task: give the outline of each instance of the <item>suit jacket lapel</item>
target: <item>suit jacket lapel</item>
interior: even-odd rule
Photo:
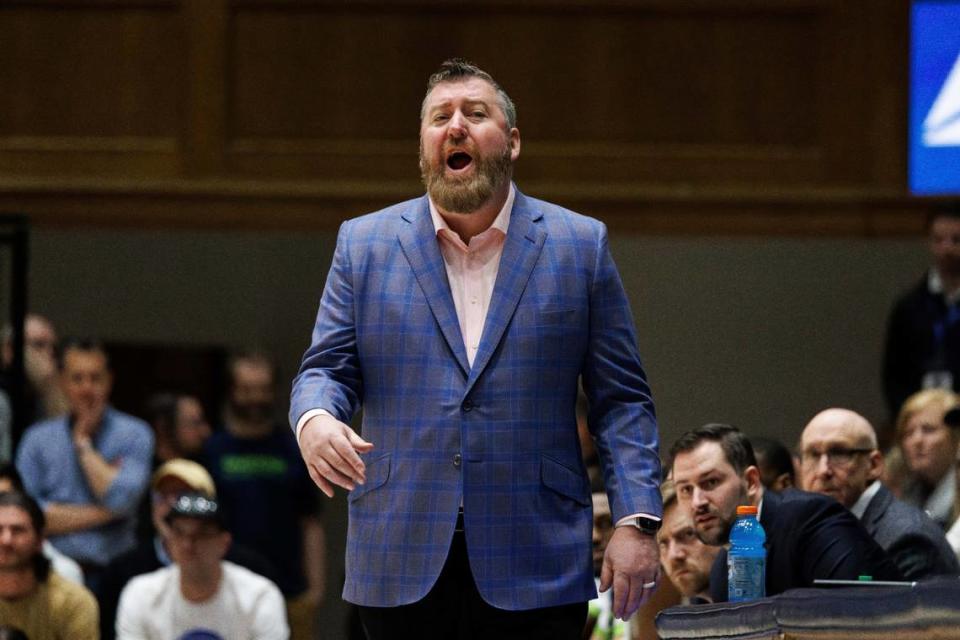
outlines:
[[[517,306],[542,249],[547,233],[535,223],[543,216],[517,189],[504,247],[499,266],[498,273],[479,346],[467,384],[467,393],[485,368],[500,342]]]
[[[398,239],[415,277],[425,296],[433,314],[448,345],[465,375],[470,370],[443,259],[439,247],[429,208],[428,200],[426,196],[414,202],[400,216],[409,223],[398,232]]]
[[[769,568],[769,559],[772,554],[776,536],[772,535],[777,517],[777,513],[779,509],[781,498],[772,491],[766,490],[764,492],[760,517],[760,522],[764,529],[766,536],[766,543],[768,563]]]
[[[878,523],[893,499],[893,495],[882,484],[878,491],[870,501],[864,511],[861,521],[871,536],[875,535]]]

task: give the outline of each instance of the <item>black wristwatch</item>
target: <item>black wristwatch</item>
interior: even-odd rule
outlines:
[[[658,532],[662,525],[661,521],[646,517],[639,516],[633,519],[633,525],[639,529],[642,533],[653,536]]]

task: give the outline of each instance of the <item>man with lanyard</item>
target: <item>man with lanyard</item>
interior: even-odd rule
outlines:
[[[960,204],[954,203],[935,210],[929,220],[929,246],[934,262],[925,276],[895,304],[889,320],[883,369],[884,390],[891,415],[896,415],[905,399],[915,392],[927,388],[944,388],[958,390],[960,383]]]

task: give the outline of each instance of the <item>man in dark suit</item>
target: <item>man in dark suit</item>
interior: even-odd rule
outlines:
[[[615,529],[604,556],[600,588],[614,588],[614,615],[626,619],[655,590],[659,563],[655,535],[661,515],[657,427],[626,294],[609,251],[604,224],[521,193],[510,180],[521,148],[513,102],[488,73],[462,60],[450,60],[431,78],[421,110],[420,165],[428,195],[343,223],[309,347],[292,391],[290,418],[311,477],[329,497],[336,485],[350,491],[344,599],[359,605],[365,630],[374,638],[395,637],[401,628],[425,638],[580,638],[589,599],[596,597],[591,554],[591,492],[578,441],[575,407],[580,379],[589,404],[588,425],[600,458]],[[362,406],[362,436],[347,425]]]
[[[739,505],[757,505],[767,538],[766,595],[772,596],[789,589],[812,586],[815,579],[855,579],[864,574],[883,580],[901,580],[902,575],[854,516],[834,500],[820,495],[790,489],[780,495],[764,490],[750,443],[739,430],[729,425],[709,424],[682,435],[671,449],[673,477],[680,506],[689,509],[698,535],[705,544],[726,545]],[[714,601],[727,601],[727,553],[724,549],[717,557],[711,572],[710,592]]]
[[[884,391],[891,416],[896,416],[906,399],[921,389],[944,388],[960,391],[960,202],[946,202],[931,212],[928,222],[928,239],[932,265],[913,287],[898,298],[891,311],[888,321],[883,367]]]
[[[943,530],[921,510],[898,499],[879,481],[883,470],[883,457],[877,447],[876,435],[872,426],[863,416],[846,409],[832,408],[819,413],[806,426],[801,437],[801,475],[804,489],[833,497],[858,517],[872,537],[880,544],[907,579],[916,580],[939,574],[957,575],[960,571],[956,556],[946,540]]]

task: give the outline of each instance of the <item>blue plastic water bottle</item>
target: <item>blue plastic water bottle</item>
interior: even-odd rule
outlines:
[[[737,517],[730,534],[730,547],[728,553],[728,600],[732,602],[759,599],[765,597],[766,550],[764,546],[766,538],[764,530],[757,517],[757,506],[737,506]]]

